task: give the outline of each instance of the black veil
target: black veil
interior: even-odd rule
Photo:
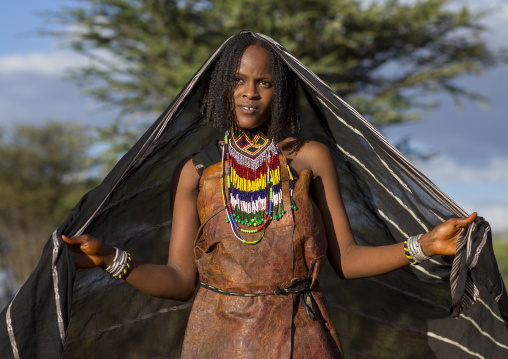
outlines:
[[[71,236],[87,233],[130,252],[139,260],[152,263],[166,263],[171,229],[169,191],[173,172],[178,163],[223,134],[203,122],[200,106],[212,66],[223,49],[223,44],[202,66],[183,90],[134,146],[119,162],[99,186],[85,195],[47,242],[38,266],[18,293],[0,315],[0,352],[2,358],[120,358],[179,358],[186,323],[192,304],[153,298],[108,275],[99,269],[75,271],[71,249],[60,240],[61,233]],[[327,266],[320,277],[347,358],[404,358],[409,357],[442,358],[508,358],[507,295],[495,261],[489,224],[479,217],[460,238],[455,258],[437,256],[419,266],[409,266],[385,275],[366,279],[342,281]],[[298,138],[320,141],[329,147],[338,170],[342,194],[356,240],[361,245],[383,245],[404,241],[406,237],[427,231],[447,218],[467,216],[465,212],[443,193],[398,152],[390,143],[355,110],[341,99],[325,84],[275,41],[264,35],[248,32],[269,44],[299,78],[301,126]]]

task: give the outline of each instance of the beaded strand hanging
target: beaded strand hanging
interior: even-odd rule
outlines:
[[[233,129],[226,132],[224,137],[222,159],[222,195],[227,214],[226,221],[230,223],[233,232],[237,239],[247,244],[257,244],[263,237],[267,226],[272,219],[279,220],[286,212],[284,208],[281,177],[281,170],[278,147],[261,131],[257,131],[255,134]],[[246,233],[254,233],[261,232],[260,237],[252,242],[242,239],[238,231]],[[297,209],[293,199],[294,181],[288,166],[290,178],[290,197],[292,209]],[[250,229],[240,228],[240,224],[249,227],[257,227]]]

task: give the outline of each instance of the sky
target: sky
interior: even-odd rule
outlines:
[[[460,83],[469,89],[486,95],[489,99],[487,109],[476,103],[464,103],[459,110],[449,96],[441,96],[442,106],[424,117],[423,122],[406,124],[385,129],[384,133],[390,141],[396,142],[402,138],[410,137],[413,144],[419,148],[438,153],[437,157],[429,161],[415,163],[418,168],[467,212],[477,211],[490,222],[494,232],[508,230],[508,84],[508,64],[488,71],[480,77],[467,77],[459,79]],[[98,125],[109,124],[115,117],[117,112],[81,94],[80,89],[65,76],[68,68],[83,64],[87,61],[64,48],[54,39],[35,34],[44,22],[38,12],[58,9],[63,6],[71,6],[77,2],[70,0],[22,0],[18,1],[3,1],[0,8],[0,128],[20,123],[40,124],[52,120]],[[500,5],[499,10],[485,21],[491,30],[487,39],[492,46],[508,46],[508,0],[471,0],[470,4],[487,3]]]

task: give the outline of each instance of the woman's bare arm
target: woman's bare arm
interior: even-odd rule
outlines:
[[[404,253],[403,243],[383,246],[358,246],[354,240],[340,192],[338,177],[330,152],[326,146],[317,142],[307,142],[298,153],[291,155],[293,167],[298,171],[305,168],[312,169],[314,176],[312,195],[321,212],[326,232],[328,244],[328,255],[331,265],[341,278],[360,278],[383,274],[404,266],[409,263]],[[456,241],[463,228],[476,219],[476,212],[467,218],[461,219],[451,219],[436,227],[430,232],[423,235],[420,241],[425,254],[431,256],[436,254],[451,255],[455,254]]]
[[[173,216],[172,225],[172,231],[169,252],[168,265],[145,264],[133,259],[130,273],[126,277],[126,281],[143,292],[158,297],[184,301],[190,299],[195,289],[198,276],[193,254],[194,239],[199,227],[199,220],[197,208],[197,201],[199,177],[190,159],[177,166],[173,179],[171,193],[171,204]],[[99,266],[106,269],[113,261],[116,250],[99,240],[87,235],[69,238],[62,235],[63,240],[71,245],[75,254],[76,268],[91,268]],[[131,254],[135,257],[135,253]]]

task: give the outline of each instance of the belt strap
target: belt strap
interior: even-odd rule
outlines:
[[[257,293],[246,293],[234,292],[221,289],[202,282],[200,282],[201,287],[221,294],[240,297],[250,297],[276,295],[288,295],[294,293],[299,295],[300,303],[304,308],[306,312],[312,320],[315,320],[315,304],[311,294],[312,290],[311,285],[312,279],[312,275],[317,258],[312,261],[310,266],[308,275],[294,278],[290,281],[289,285],[283,288],[276,286],[273,292]]]

